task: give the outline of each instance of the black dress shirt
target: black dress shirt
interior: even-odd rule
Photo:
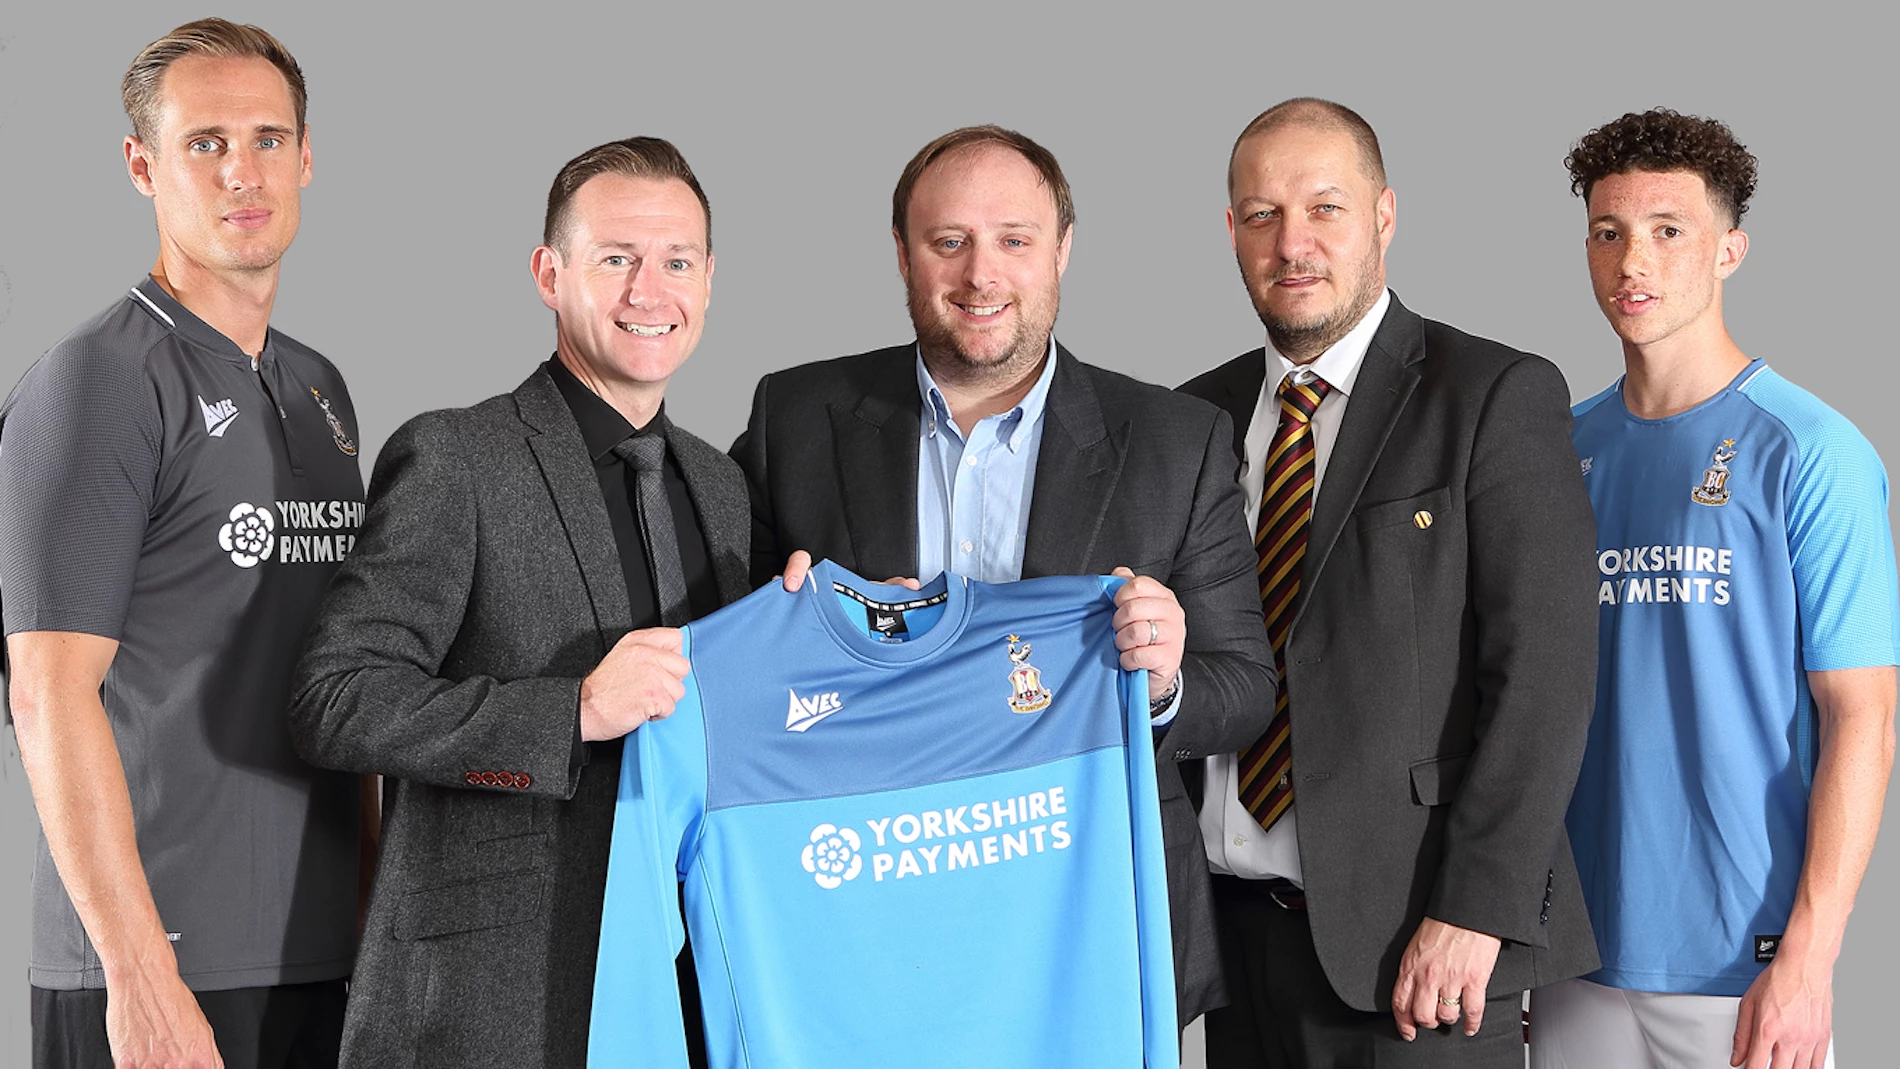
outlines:
[[[613,449],[629,436],[661,434],[666,419],[663,406],[644,428],[636,428],[618,410],[590,390],[555,357],[546,366],[577,421],[601,486],[625,579],[634,630],[659,626],[661,619],[656,586],[638,521],[634,470]],[[691,618],[697,619],[720,608],[720,597],[707,546],[685,481],[676,459],[669,450],[664,463],[663,478],[672,513],[686,583]]]

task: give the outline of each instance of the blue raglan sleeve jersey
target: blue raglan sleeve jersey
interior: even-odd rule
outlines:
[[[1900,598],[1888,509],[1888,485],[1884,467],[1873,447],[1852,423],[1800,388],[1766,369],[1740,390],[1785,427],[1795,444],[1795,461],[1788,469],[1786,534],[1795,590],[1803,667],[1810,672],[1895,664],[1900,650]]]
[[[682,943],[675,883],[682,882],[701,988],[709,1060],[715,1068],[862,1064],[1177,1066],[1178,1054],[1165,874],[1142,677],[1121,671],[1112,638],[1114,578],[1058,578],[991,586],[946,576],[919,592],[871,584],[823,562],[797,595],[770,586],[685,630],[692,672],[676,712],[629,737],[614,827],[590,1035],[590,1067],[686,1065],[673,961]]]
[[[1900,611],[1884,469],[1871,446],[1845,418],[1756,360],[1710,400],[1666,419],[1646,420],[1627,411],[1616,385],[1577,408],[1575,441],[1597,521],[1600,620],[1596,711],[1567,822],[1603,967],[1587,979],[1625,989],[1738,997],[1756,980],[1787,925],[1806,855],[1810,795],[1820,730],[1807,673],[1894,664],[1900,641]]]

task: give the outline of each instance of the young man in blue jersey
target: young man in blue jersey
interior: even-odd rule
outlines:
[[[1741,266],[1749,241],[1738,225],[1755,184],[1756,161],[1722,123],[1660,109],[1625,116],[1583,137],[1565,162],[1588,211],[1587,259],[1597,302],[1622,342],[1626,376],[1576,409],[1575,441],[1598,522],[1600,646],[1596,715],[1568,824],[1604,966],[1598,972],[1536,992],[1532,1005],[1533,1067],[1746,1065],[1752,1069],[1817,1069],[1831,1063],[1832,970],[1875,837],[1892,760],[1896,649],[1900,618],[1884,468],[1871,446],[1846,419],[1740,350],[1723,325],[1723,282]]]

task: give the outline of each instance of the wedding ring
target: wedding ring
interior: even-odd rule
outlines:
[[[1448,998],[1443,995],[1439,995],[1437,1001],[1442,1005],[1448,1007],[1455,1008],[1461,1006],[1461,996],[1456,996]]]
[[[1159,639],[1157,622],[1152,619],[1148,621],[1150,626],[1150,636],[1148,644],[1157,644]]]

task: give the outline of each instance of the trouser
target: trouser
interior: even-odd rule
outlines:
[[[346,980],[339,979],[302,984],[193,992],[211,1028],[226,1069],[335,1069],[338,1061],[346,1001]],[[31,991],[32,1056],[34,1069],[110,1069],[113,1064],[105,1026],[107,993],[104,989],[50,990],[34,987]]]
[[[1215,875],[1215,908],[1231,1005],[1205,1015],[1208,1069],[1513,1069],[1523,1069],[1524,1051],[1520,1018],[1521,992],[1494,993],[1487,1001],[1479,1034],[1467,1038],[1462,1024],[1419,1030],[1414,1042],[1402,1040],[1390,1012],[1366,1012],[1347,1005],[1335,993],[1321,966],[1301,898],[1283,892],[1276,901],[1267,882]]]
[[[1530,1035],[1531,1069],[1598,1069],[1607,1065],[1625,1069],[1726,1069],[1729,1064],[1740,999],[1736,997],[1629,991],[1574,978],[1532,992]],[[1828,1069],[1834,1066],[1831,1045],[1825,1061]]]

